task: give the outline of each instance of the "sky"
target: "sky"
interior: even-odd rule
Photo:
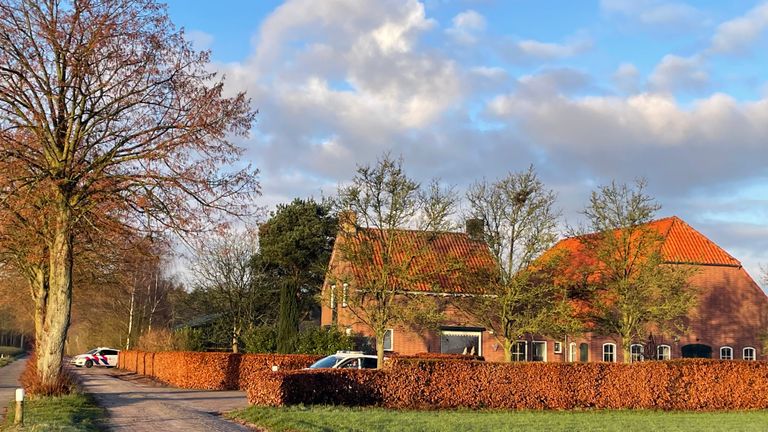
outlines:
[[[228,93],[246,91],[259,114],[250,136],[239,143],[247,149],[245,158],[261,170],[262,204],[267,207],[299,197],[329,195],[353,177],[356,165],[371,163],[385,151],[403,157],[409,174],[422,181],[437,177],[460,190],[478,179],[492,180],[533,165],[546,185],[556,192],[567,224],[576,225],[591,191],[598,185],[646,178],[649,192],[662,206],[658,217],[677,215],[739,259],[756,280],[760,278],[760,266],[768,264],[768,65],[768,2],[753,1],[577,0],[285,0],[173,0],[167,4],[170,17],[196,48],[212,50],[211,68],[224,75]]]

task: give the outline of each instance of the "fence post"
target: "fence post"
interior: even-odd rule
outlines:
[[[16,406],[14,424],[21,425],[23,424],[23,413],[24,391],[21,387],[20,389],[16,389],[15,398],[16,402]]]

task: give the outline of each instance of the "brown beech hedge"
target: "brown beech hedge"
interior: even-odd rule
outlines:
[[[335,370],[262,372],[246,387],[250,404],[280,406],[298,404],[330,404],[354,406],[374,405],[392,408],[426,409],[457,408],[536,409],[650,409],[673,410],[731,410],[768,408],[768,362],[700,360],[655,361],[628,365],[605,363],[528,363],[508,364],[473,361],[398,359],[387,363],[383,370]]]
[[[120,351],[118,359],[118,367],[127,370],[152,377],[177,387],[186,388],[220,390],[246,389],[251,382],[263,371],[272,371],[272,366],[277,366],[279,371],[305,368],[321,357],[312,355],[242,354],[194,352],[162,352]]]

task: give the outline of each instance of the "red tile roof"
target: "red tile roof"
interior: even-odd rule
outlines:
[[[712,265],[724,266],[741,267],[741,263],[701,233],[676,216],[672,216],[650,222],[648,226],[658,231],[662,238],[661,252],[665,262],[676,264]],[[565,248],[573,252],[577,249],[580,242],[578,238],[569,238],[562,241],[552,249]]]
[[[397,266],[407,266],[408,271],[403,280],[391,281],[399,289],[406,291],[467,294],[485,292],[489,278],[496,274],[496,264],[485,242],[472,239],[468,234],[459,232],[430,232],[407,230],[386,231],[369,228],[360,228],[354,238],[356,243],[366,242],[372,246],[373,253],[369,263],[359,263],[351,269],[357,281],[362,281],[374,274],[375,267],[382,265],[383,234],[388,233],[393,236],[391,243],[394,250],[390,255]],[[337,239],[337,248],[347,240],[342,232]],[[343,260],[341,252],[334,251],[333,260]],[[332,268],[340,263],[331,262]]]

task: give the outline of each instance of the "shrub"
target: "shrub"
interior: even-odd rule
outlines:
[[[248,329],[243,333],[242,337],[245,347],[246,352],[253,353],[273,353],[277,351],[277,332],[274,326],[263,325],[261,326],[255,326]]]
[[[334,327],[319,327],[313,326],[301,330],[296,336],[292,344],[295,353],[300,354],[328,355],[340,350],[354,350],[356,340]],[[250,353],[273,353],[277,351],[277,330],[272,326],[257,326],[249,329],[243,335],[246,351]]]
[[[174,386],[185,388],[221,390],[245,389],[253,380],[255,375],[260,372],[271,371],[273,366],[277,366],[279,370],[289,370],[305,368],[318,359],[318,356],[298,355],[248,354],[194,352],[162,352],[120,351],[117,367],[134,372],[151,376]]]
[[[185,351],[204,351],[205,347],[205,337],[202,329],[188,327],[184,327],[173,332],[173,343],[172,350]]]
[[[59,396],[69,394],[75,391],[77,386],[76,380],[72,373],[66,367],[62,368],[61,372],[57,381],[51,384],[43,384],[38,373],[37,366],[37,359],[34,350],[28,358],[20,379],[21,384],[27,393],[40,396]]]
[[[768,362],[684,360],[630,364],[596,363],[529,363],[507,364],[460,360],[425,360],[396,358],[388,368],[378,371],[303,371],[263,374],[247,390],[250,403],[276,406],[298,404],[378,405],[390,408],[425,409],[477,408],[512,409],[585,409],[738,410],[768,408]]]
[[[312,327],[302,330],[297,336],[295,344],[295,353],[328,355],[340,350],[353,350],[355,347],[355,343],[352,337],[348,336],[337,328],[329,326],[327,327]]]

